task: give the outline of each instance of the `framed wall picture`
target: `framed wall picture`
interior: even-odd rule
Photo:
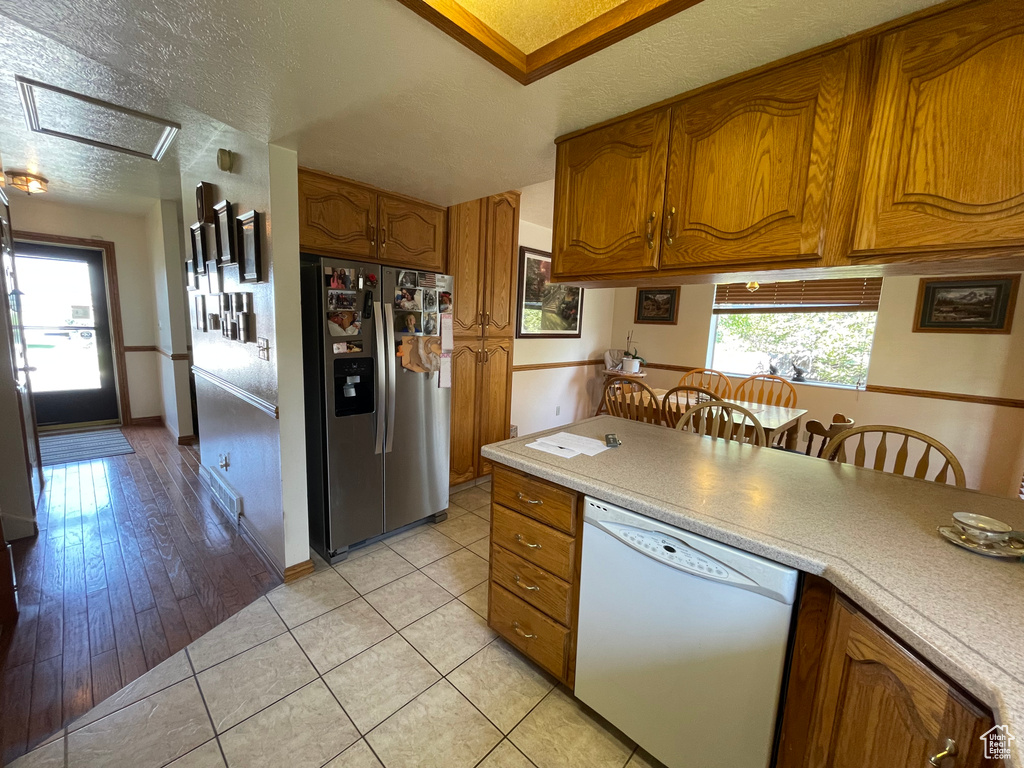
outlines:
[[[680,287],[671,288],[638,288],[637,293],[634,322],[638,324],[652,324],[677,325]]]
[[[516,334],[517,338],[581,338],[581,330],[584,289],[563,283],[551,283],[551,253],[522,246],[520,250],[519,281]]]
[[[1019,289],[1020,274],[1006,275],[992,275],[952,279],[944,278],[924,278],[920,280],[913,331],[918,332],[972,333],[989,333],[1010,334],[1016,300]]]
[[[200,182],[196,187],[197,221],[202,224],[213,224],[215,220],[214,203],[215,188],[210,182]]]
[[[218,263],[215,258],[209,261],[207,265],[209,295],[216,295],[221,293],[221,283]]]
[[[202,293],[194,297],[195,311],[195,329],[204,333],[207,329],[207,318],[205,304],[205,297]]]
[[[250,211],[237,217],[237,238],[236,242],[238,246],[239,280],[243,283],[251,283],[260,282],[262,278],[260,215],[255,211]]]
[[[190,258],[186,262],[186,286],[189,291],[194,291],[199,289],[198,277],[196,273],[194,261]]]
[[[190,226],[190,235],[192,259],[194,266],[194,270],[197,275],[205,275],[206,271],[207,251],[206,240],[202,223],[198,222]]]
[[[236,264],[237,254],[235,244],[235,224],[233,214],[233,205],[229,202],[224,200],[214,205],[215,219],[216,243],[218,260],[222,264]]]

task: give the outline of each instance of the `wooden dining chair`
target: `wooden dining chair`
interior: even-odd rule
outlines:
[[[732,399],[740,401],[792,408],[797,405],[797,392],[791,383],[787,380],[771,374],[759,374],[744,379],[735,386]]]
[[[653,390],[641,381],[625,377],[613,377],[606,381],[604,389],[604,400],[608,413],[613,416],[654,424],[662,424],[661,402]]]
[[[685,412],[674,428],[715,439],[724,439],[761,447],[767,446],[767,438],[762,425],[752,413],[742,406],[724,401],[712,401],[699,404]]]
[[[857,467],[867,467],[868,454],[873,448],[867,444],[866,435],[879,434],[879,439],[873,449],[874,453],[870,468],[880,471],[906,476],[912,445],[915,452],[920,446],[921,454],[913,469],[913,477],[946,484],[950,473],[957,488],[966,488],[965,475],[962,466],[953,453],[940,442],[921,432],[896,426],[878,425],[865,425],[844,430],[830,440],[823,451],[823,458],[843,463],[848,461],[847,442],[858,437],[852,462]],[[890,467],[888,459],[888,439],[890,435],[903,436]],[[941,459],[941,464],[937,472],[928,478],[933,450]]]
[[[720,401],[724,399],[711,390],[697,386],[681,385],[667,391],[662,397],[662,420],[665,425],[671,428],[675,428],[683,414],[694,406],[706,402]]]
[[[713,392],[722,399],[730,399],[733,395],[733,385],[727,375],[714,369],[706,368],[698,368],[687,372],[679,379],[678,386],[690,386],[702,388]]]
[[[805,452],[807,456],[811,456],[816,436],[821,438],[816,455],[820,459],[828,442],[840,433],[855,426],[855,421],[840,413],[835,413],[833,417],[831,423],[828,427],[818,420],[810,420],[806,423],[805,427],[809,434]]]

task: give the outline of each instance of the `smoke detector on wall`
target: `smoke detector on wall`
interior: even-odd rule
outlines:
[[[33,132],[70,140],[101,148],[158,161],[163,157],[181,128],[179,124],[125,107],[20,76],[16,76],[27,126]]]

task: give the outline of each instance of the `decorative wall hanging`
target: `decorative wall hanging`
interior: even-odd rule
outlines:
[[[213,224],[215,220],[214,202],[215,198],[215,188],[211,183],[205,182],[200,182],[196,187],[197,221],[202,224]]]
[[[202,224],[198,222],[190,226],[190,235],[192,260],[194,264],[194,270],[197,275],[205,275],[206,271],[207,251],[205,236]]]
[[[672,288],[638,288],[636,301],[634,322],[640,324],[654,324],[673,325],[677,324],[679,297],[680,287]]]
[[[237,217],[238,231],[237,243],[239,250],[239,280],[243,283],[251,283],[260,282],[262,278],[260,214],[254,210]]]
[[[551,253],[522,246],[520,250],[519,283],[516,337],[521,338],[580,338],[584,288],[551,282]],[[440,296],[439,303],[445,303],[445,296]]]
[[[237,259],[235,225],[233,214],[233,205],[229,202],[224,200],[214,205],[217,252],[218,259],[221,264],[235,264]]]
[[[1016,300],[1019,289],[1020,274],[1007,275],[993,275],[954,279],[938,278],[925,278],[920,280],[913,332],[975,333],[1010,334]]]

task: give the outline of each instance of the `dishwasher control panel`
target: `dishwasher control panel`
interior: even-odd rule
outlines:
[[[614,522],[602,522],[601,527],[624,542],[648,556],[682,570],[707,578],[723,581],[730,581],[742,578],[731,569],[715,560],[695,550],[684,542],[664,534],[645,530]]]

